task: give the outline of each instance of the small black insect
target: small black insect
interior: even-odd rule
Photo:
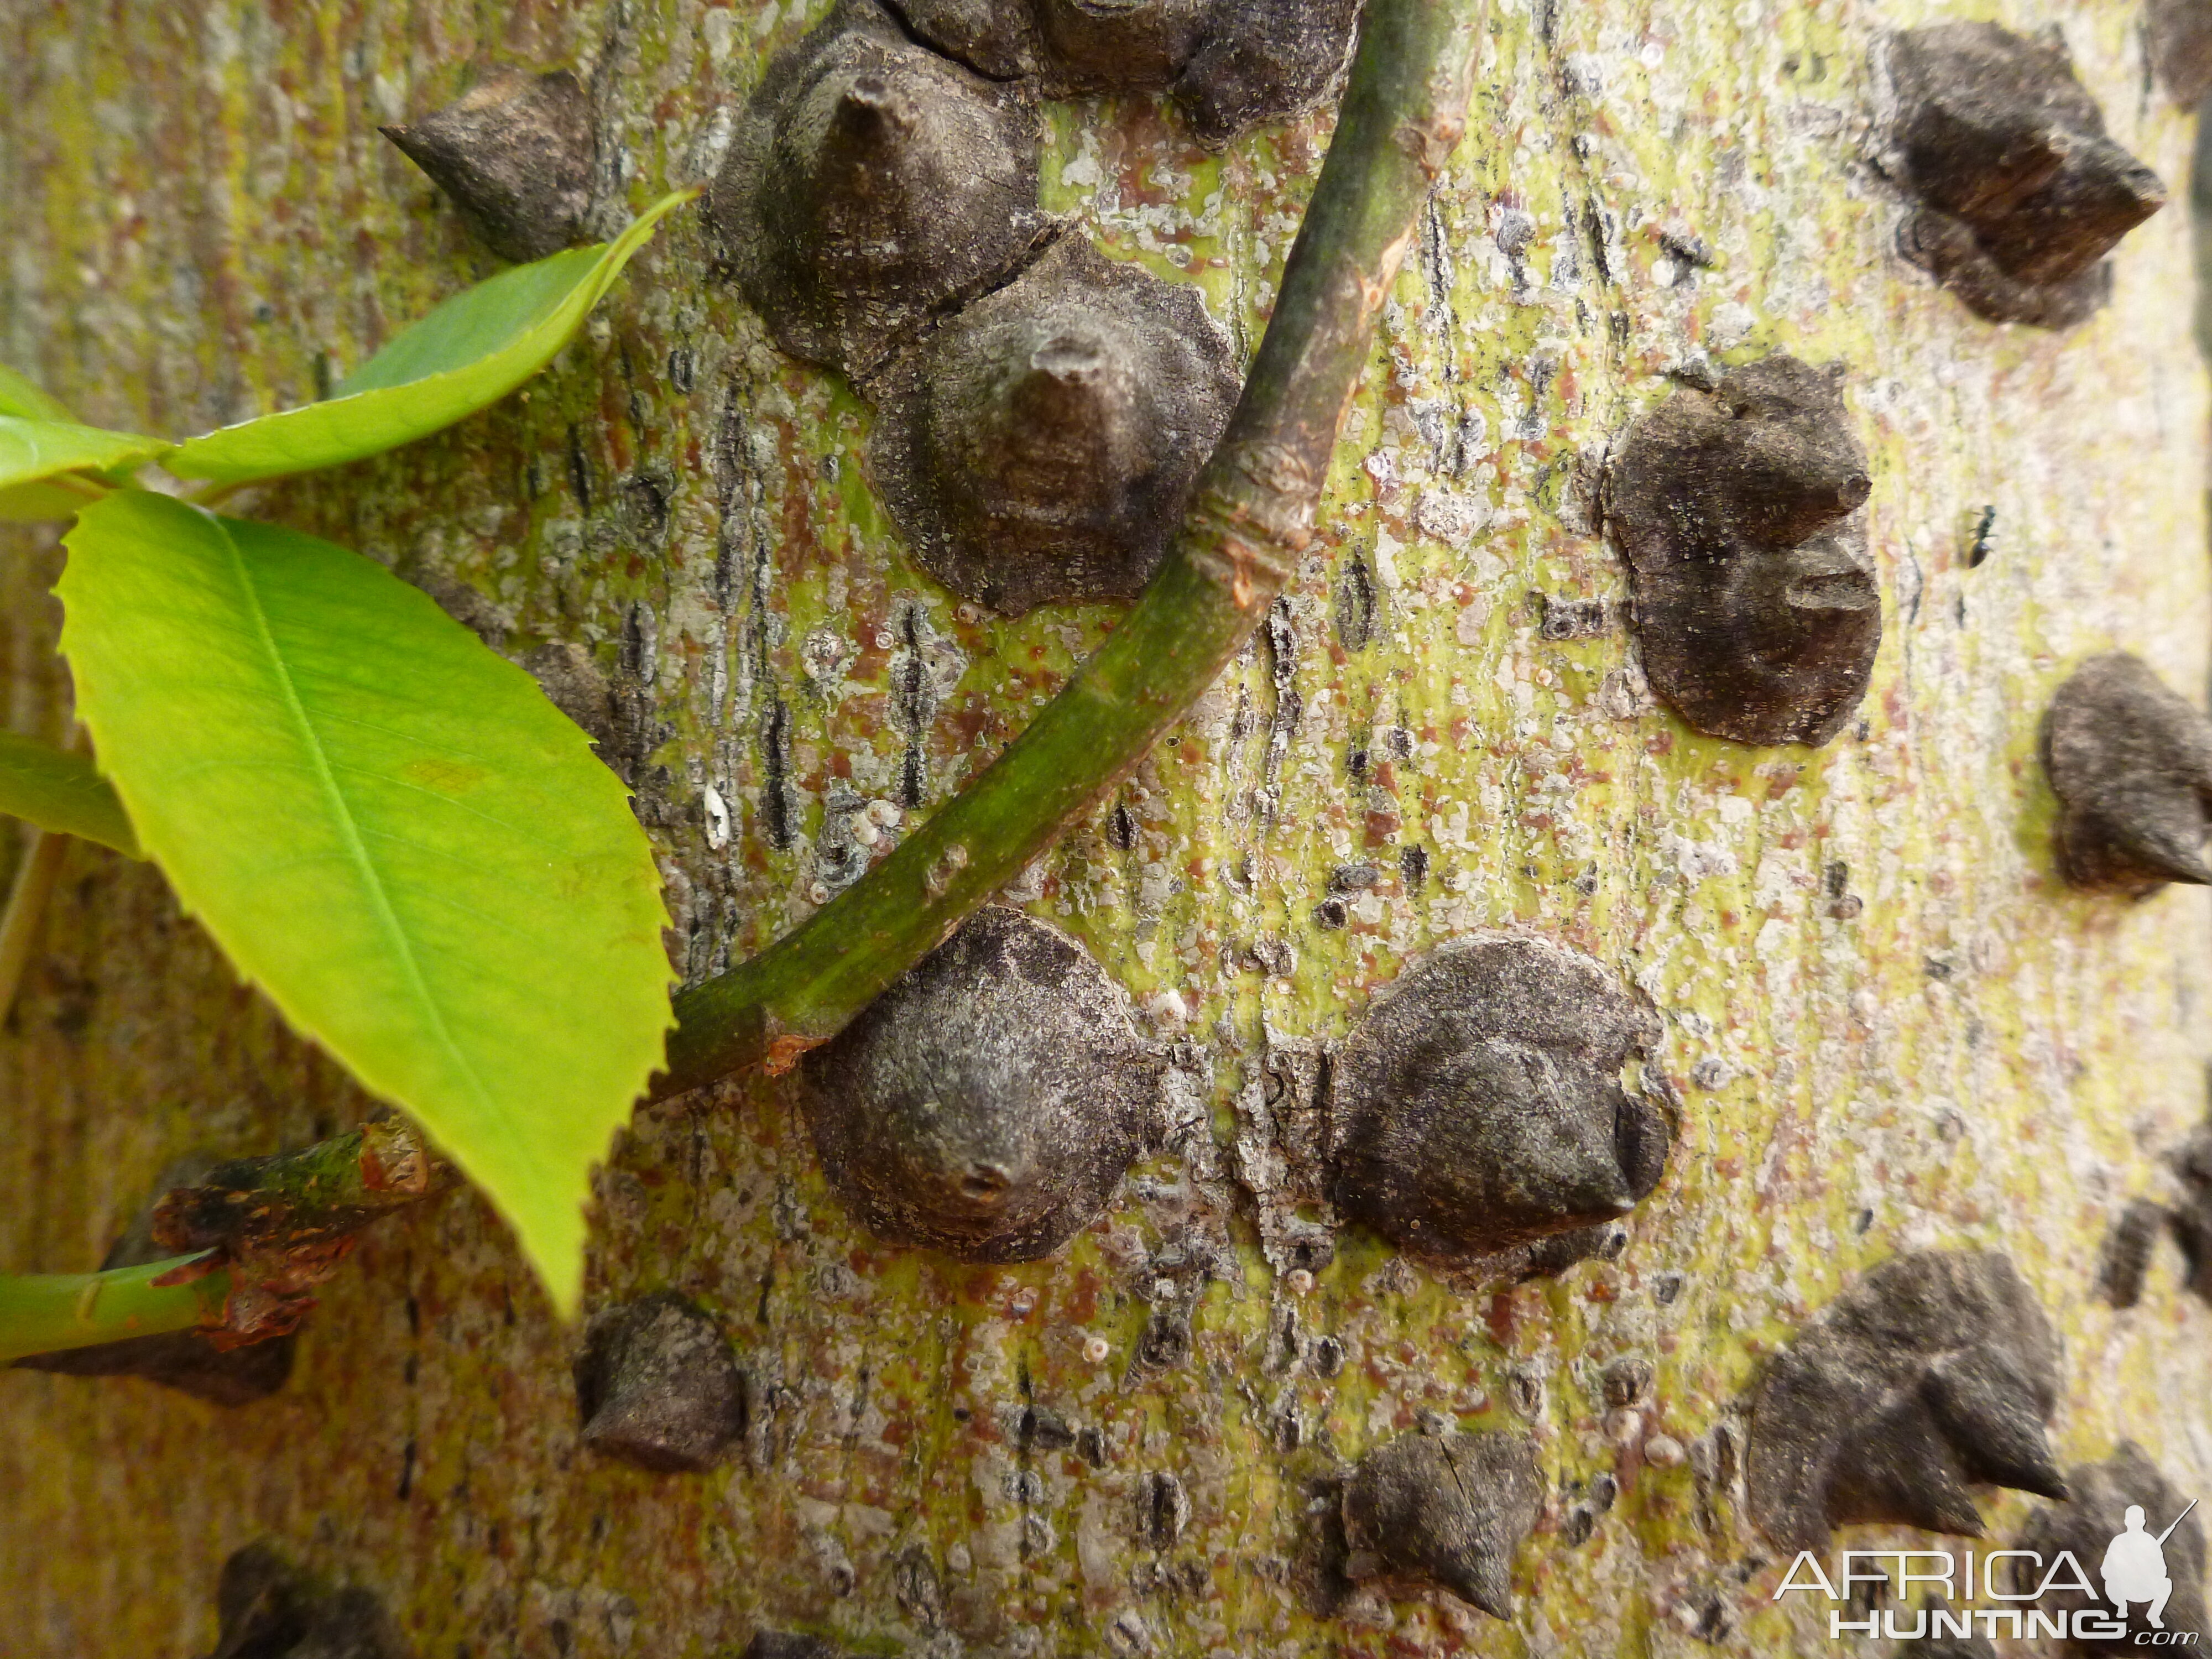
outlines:
[[[1332,1198],[1339,1210],[1409,1251],[1448,1261],[1474,1261],[1576,1237],[1597,1224],[1624,1214],[1653,1189],[1664,1169],[1672,1133],[1656,1104],[1622,1088],[1620,1073],[1628,1057],[1656,1038],[1654,1018],[1588,957],[1533,938],[1481,935],[1443,946],[1407,971],[1376,1001],[1342,1051],[1332,1082]]]
[[[1024,1407],[1017,1422],[1017,1445],[1024,1453],[1062,1451],[1077,1444],[1079,1432],[1058,1413],[1048,1407],[1033,1405]]]
[[[511,70],[481,83],[452,104],[416,123],[379,129],[445,191],[489,246],[503,258],[521,263],[547,257],[574,241],[589,202],[597,153],[589,98],[574,75],[564,70],[541,76]]]
[[[897,981],[831,1042],[809,1052],[800,1067],[804,1110],[830,1185],[863,1226],[879,1237],[981,1261],[1032,1260],[1049,1254],[1103,1212],[1148,1128],[1160,1080],[1160,1060],[1135,1036],[1125,995],[1074,940],[1054,927],[1005,908],[987,907]]]
[[[1927,1250],[1896,1256],[1850,1286],[1768,1366],[1753,1397],[1746,1484],[1753,1518],[1776,1544],[1789,1550],[1823,1550],[1834,1526],[1879,1521],[1978,1537],[1983,1528],[1968,1486],[1986,1481],[2063,1499],[2069,1491],[2050,1455],[2043,1429],[2057,1398],[2056,1342],[2045,1316],[2003,1255]]]
[[[1980,512],[1970,544],[1966,561],[1968,568],[1978,568],[1987,559],[1995,548],[1997,510],[1994,505],[1986,505]]]
[[[2077,325],[2105,303],[2112,283],[2106,257],[2125,234],[2164,205],[2165,189],[2154,174],[2106,136],[2101,111],[2075,76],[2063,46],[2018,35],[1992,22],[1951,22],[1894,34],[1877,54],[1893,99],[1887,139],[1899,179],[1922,204],[1901,231],[1900,248],[1981,317],[2057,329]]]
[[[1682,387],[1632,426],[1607,470],[1604,492],[1608,520],[1632,570],[1634,623],[1651,688],[1698,732],[1753,744],[1825,744],[1848,721],[1866,690],[1881,637],[1880,599],[1859,509],[1870,490],[1865,453],[1850,428],[1836,374],[1779,354],[1731,372],[1711,393]]]
[[[1411,1580],[1436,1584],[1495,1618],[1511,1617],[1510,1579],[1513,1555],[1540,1511],[1543,1489],[1530,1441],[1523,1435],[1493,1431],[1478,1433],[1404,1434],[1367,1454],[1345,1486],[1341,1501],[1348,1577]]]
[[[868,454],[874,482],[920,563],[957,593],[1013,616],[1048,602],[1134,598],[1157,568],[1238,395],[1238,380],[1229,341],[1209,317],[1195,288],[1162,282],[1136,266],[1106,259],[1079,235],[1066,234],[1009,285],[969,305],[883,374]]]
[[[2212,805],[2212,724],[2188,702],[2165,686],[2138,658],[2112,652],[2088,659],[2055,693],[2042,728],[2042,752],[2045,772],[2061,807],[2054,836],[2060,872],[2075,887],[2144,896],[2166,883],[2212,884],[2212,871],[2202,854]]]
[[[747,1382],[719,1326],[705,1311],[679,1295],[663,1291],[604,1309],[591,1320],[574,1371],[585,1443],[595,1450],[661,1473],[709,1469],[745,1429]]]
[[[842,0],[820,25],[776,58],[746,106],[705,209],[720,255],[784,351],[865,380],[926,324],[1011,276],[1028,261],[1051,222],[1036,206],[1041,126],[1027,92],[983,78],[913,41],[876,0]]]

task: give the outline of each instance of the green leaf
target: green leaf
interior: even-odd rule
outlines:
[[[91,492],[73,491],[53,481],[71,474],[126,472],[167,453],[173,447],[164,441],[113,432],[61,422],[0,414],[0,520],[69,517],[92,498]]]
[[[0,416],[21,417],[41,421],[67,422],[72,418],[67,408],[19,373],[0,364]]]
[[[99,842],[133,858],[141,856],[131,825],[112,787],[100,777],[92,763],[78,756],[13,733],[0,732],[0,813],[21,818],[41,828]]]
[[[538,371],[564,345],[663,216],[697,192],[672,193],[649,209],[611,243],[569,251],[507,270],[448,300],[396,338],[343,383],[331,400],[241,422],[184,442],[167,465],[179,476],[230,483],[285,475],[366,458],[425,437],[499,400]]]
[[[658,1062],[670,1016],[658,872],[620,784],[526,673],[491,653],[426,597],[370,562],[319,539],[127,490],[87,507],[67,538],[63,647],[76,681],[79,714],[145,848],[239,969],[374,1091],[405,1108],[505,1215],[564,1314],[580,1293],[587,1173]]]

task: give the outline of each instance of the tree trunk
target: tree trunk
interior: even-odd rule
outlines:
[[[2089,654],[2130,649],[2195,702],[2207,682],[2206,378],[2191,342],[2191,231],[2177,204],[2121,244],[2110,305],[2067,332],[1985,323],[1895,254],[1903,200],[1869,161],[1880,32],[1941,19],[1915,5],[1495,5],[1470,123],[1398,282],[1310,557],[1253,648],[1116,796],[1010,895],[1086,944],[1171,1055],[1172,1131],[1096,1224],[1049,1261],[986,1267],[872,1241],[827,1188],[787,1080],[750,1078],[640,1111],[600,1180],[590,1305],[672,1287],[720,1319],[748,1376],[743,1447],[708,1474],[653,1474],[584,1449],[564,1330],[484,1205],[463,1194],[374,1230],[313,1318],[281,1393],[228,1411],[143,1381],[0,1374],[0,1650],[58,1658],[210,1651],[222,1562],[253,1540],[382,1599],[418,1656],[734,1655],[757,1630],[818,1632],[870,1652],[1206,1655],[1831,1652],[1825,1603],[1771,1598],[1787,1558],[1753,1528],[1731,1454],[1759,1362],[1869,1267],[1923,1246],[2008,1252],[2063,1340],[2052,1447],[2068,1465],[2138,1442],[2180,1492],[2212,1494],[2211,1316],[2162,1244],[2132,1310],[2094,1294],[2106,1231],[2130,1199],[2171,1195],[2170,1156],[2203,1116],[2212,929],[2197,888],[2131,901],[2062,884],[2037,728],[2054,689]],[[878,799],[924,815],[975,775],[1112,622],[1112,606],[1049,606],[1009,622],[952,598],[907,559],[862,468],[869,410],[838,378],[784,357],[713,262],[696,214],[672,221],[575,345],[521,395],[430,442],[235,502],[386,562],[510,656],[580,641],[611,682],[605,752],[635,783],[666,875],[678,971],[696,979],[766,945],[854,872],[850,814]],[[178,435],[313,396],[407,320],[496,264],[377,128],[445,104],[484,63],[576,68],[590,88],[602,155],[593,229],[715,165],[731,108],[823,6],[667,0],[328,7],[0,2],[0,352],[96,424]],[[1440,1273],[1349,1226],[1310,1272],[1278,1249],[1326,1055],[1402,970],[1443,941],[1515,929],[1583,951],[1649,1000],[1662,1024],[1646,1078],[1680,1108],[1667,1176],[1593,1259],[1528,1280]],[[1596,493],[1607,447],[1686,374],[1782,352],[1835,364],[1874,481],[1866,512],[1885,635],[1863,704],[1823,748],[1700,737],[1649,694]],[[150,868],[76,845],[0,1053],[0,1271],[93,1267],[179,1158],[269,1152],[347,1127],[372,1104],[234,978]],[[1331,125],[1325,110],[1206,153],[1159,100],[1050,106],[1044,198],[1112,255],[1195,284],[1248,358]],[[1546,1494],[1501,1623],[1437,1590],[1316,1592],[1333,1480],[1367,1450],[1433,1415],[1532,1435]],[[2135,0],[2077,0],[2057,21],[2114,137],[2182,192],[2192,123],[2153,88]],[[0,535],[0,678],[13,730],[60,735],[56,535]],[[1991,1539],[2010,1540],[2043,1499],[1984,1492]],[[1639,1399],[1606,1398],[1623,1358],[1653,1368]],[[1888,1528],[1849,1534],[1861,1548],[1929,1541]]]

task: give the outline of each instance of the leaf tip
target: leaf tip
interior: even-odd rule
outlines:
[[[584,1199],[580,1195],[570,1200],[537,1206],[529,1213],[507,1209],[507,1218],[525,1259],[543,1289],[556,1318],[564,1325],[574,1322],[581,1304],[586,1229]]]

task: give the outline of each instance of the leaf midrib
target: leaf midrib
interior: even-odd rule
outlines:
[[[492,1118],[500,1115],[476,1068],[454,1038],[425,978],[413,945],[390,902],[381,875],[369,854],[351,808],[277,644],[246,556],[221,518],[208,513],[205,517],[222,541],[242,593],[244,605],[312,762],[313,773],[330,802],[350,861],[367,888],[376,921],[401,963],[408,985],[437,1043],[456,1066],[478,1109]]]

